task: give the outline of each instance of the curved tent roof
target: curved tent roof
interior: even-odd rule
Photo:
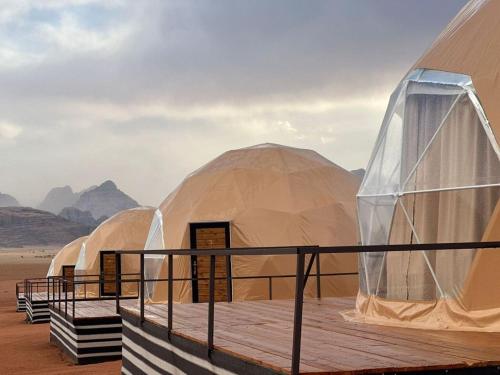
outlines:
[[[62,276],[62,267],[68,265],[75,265],[78,259],[80,251],[82,245],[89,236],[83,236],[73,241],[62,248],[55,256],[52,260],[46,277],[57,276]]]
[[[148,240],[147,248],[167,248],[178,249],[191,247],[189,227],[190,223],[211,222],[230,222],[231,248],[248,247],[357,244],[357,233],[355,219],[355,194],[359,185],[359,178],[331,162],[314,151],[271,144],[264,144],[227,152],[208,163],[187,177],[165,200],[158,209]],[[234,256],[232,260],[232,276],[242,276],[272,274],[295,274],[295,258],[279,256],[241,257]],[[233,299],[259,299],[268,298],[267,283],[254,281],[233,280]],[[357,287],[356,277],[325,278],[322,286],[325,295],[353,295]],[[336,255],[322,257],[322,272],[355,271],[357,262],[355,255]],[[273,297],[292,297],[294,292],[293,282],[278,281],[273,289]],[[185,257],[179,257],[175,261],[175,277],[190,277],[190,260]],[[177,283],[175,299],[187,302],[192,300],[190,284],[186,283]],[[158,284],[153,299],[160,300],[165,298],[165,285]],[[161,273],[158,266],[149,266],[152,277],[166,272],[164,263]]]
[[[500,83],[498,79],[500,66],[500,1],[472,0],[464,7],[404,78],[391,97],[379,136],[358,195],[358,207],[361,237],[363,244],[488,241],[500,239],[500,160],[500,106]],[[374,323],[440,329],[500,331],[500,282],[494,270],[500,266],[500,253],[490,250],[462,250],[451,252],[372,253],[361,255],[360,290],[355,318]]]
[[[88,237],[83,247],[75,268],[75,275],[79,276],[88,275],[86,276],[99,275],[101,271],[100,256],[100,252],[104,250],[135,250],[144,248],[152,218],[154,214],[154,209],[149,207],[140,207],[121,211],[99,225]],[[121,262],[121,273],[139,273],[139,257],[135,255],[122,255]],[[125,283],[121,286],[123,294],[128,294],[135,293],[136,289],[135,284]],[[88,285],[86,288],[87,294],[98,294],[97,289],[97,285]],[[80,279],[85,280],[93,279],[88,277]]]
[[[471,77],[472,81],[496,138],[500,139],[500,86],[500,36],[500,2],[493,0],[473,0],[468,2],[459,13],[449,24],[438,37],[431,46],[417,62],[413,68],[431,69],[467,75]]]

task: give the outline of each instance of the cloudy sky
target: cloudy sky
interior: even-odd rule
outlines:
[[[143,204],[158,205],[185,175],[226,150],[267,142],[273,142],[314,149],[348,170],[366,166],[391,91],[414,62],[464,4],[466,0],[389,0],[269,1],[109,0],[0,0],[0,192],[12,194],[24,205],[36,205],[51,187],[70,184],[76,191],[112,178],[122,189]]]

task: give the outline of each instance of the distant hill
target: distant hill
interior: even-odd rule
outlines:
[[[361,178],[359,179],[363,179],[366,172],[366,170],[362,168],[359,169],[353,170],[350,171],[350,172],[355,175],[359,177]]]
[[[56,214],[60,213],[63,208],[72,206],[76,203],[80,196],[80,194],[74,192],[70,186],[65,186],[63,187],[57,187],[50,190],[45,198],[42,202],[38,207],[41,210],[47,211]]]
[[[109,180],[95,188],[84,192],[73,206],[82,211],[89,211],[96,220],[102,220],[103,217],[110,217],[116,213],[123,210],[138,207],[139,203],[117,188],[116,184]]]
[[[31,246],[54,245],[64,245],[81,236],[89,234],[91,228],[88,226],[72,222],[46,211],[25,207],[10,207],[6,208],[0,208],[0,247],[16,247]]]
[[[19,202],[12,196],[4,193],[0,193],[0,207],[15,207],[19,206]]]
[[[116,213],[125,209],[133,208],[139,206],[137,202],[119,189],[113,181],[108,180],[99,186],[92,186],[80,192],[74,192],[70,186],[58,187],[51,189],[43,201],[37,208],[57,214],[69,220],[86,225],[95,226]]]
[[[99,223],[92,215],[89,211],[82,211],[75,207],[64,207],[60,213],[59,216],[63,218],[73,222],[82,224],[93,228],[97,227]]]

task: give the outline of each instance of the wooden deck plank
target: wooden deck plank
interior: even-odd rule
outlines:
[[[371,325],[345,321],[339,313],[354,308],[354,298],[325,298],[320,300],[306,299],[304,306],[301,364],[301,373],[332,373],[349,371],[353,373],[377,369],[382,370],[434,369],[459,367],[465,364],[471,365],[500,364],[500,333],[433,331]],[[294,301],[288,300],[219,303],[215,304],[215,330],[214,343],[217,348],[238,357],[249,359],[269,367],[285,370],[289,369],[291,358]],[[207,304],[175,304],[173,311],[174,332],[194,341],[207,343]],[[167,306],[163,304],[146,305],[145,319],[166,329],[167,321]],[[138,302],[122,301],[122,305],[128,312],[139,315]]]

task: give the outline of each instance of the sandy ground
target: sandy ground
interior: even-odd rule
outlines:
[[[59,349],[49,343],[49,324],[38,324],[32,325],[24,323],[25,313],[15,312],[16,303],[15,294],[15,283],[29,277],[44,277],[48,269],[52,256],[58,249],[50,248],[38,249],[0,249],[0,374],[120,374],[121,361],[106,362],[101,364],[78,366],[72,365],[62,354]]]

